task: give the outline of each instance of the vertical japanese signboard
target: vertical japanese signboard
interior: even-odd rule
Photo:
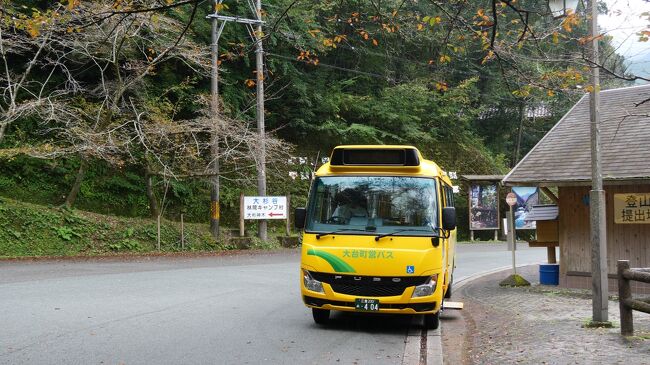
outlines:
[[[287,219],[287,200],[285,196],[266,196],[262,197],[256,196],[244,197],[243,210],[243,218],[248,220],[263,219]]]
[[[626,193],[622,194],[614,194],[615,224],[650,224],[650,193]]]
[[[499,228],[498,192],[497,184],[475,184],[470,187],[470,210],[469,214],[470,222],[470,230],[493,230]]]

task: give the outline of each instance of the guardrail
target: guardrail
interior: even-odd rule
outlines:
[[[650,298],[638,299],[633,299],[631,291],[630,281],[637,281],[646,283],[650,283],[650,268],[636,268],[630,269],[629,260],[618,260],[617,265],[619,301],[621,328],[621,334],[624,336],[632,336],[634,331],[633,322],[633,310],[650,313]]]

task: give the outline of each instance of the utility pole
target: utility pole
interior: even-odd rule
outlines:
[[[592,247],[591,251],[592,265],[592,286],[593,298],[592,302],[593,312],[593,322],[608,322],[608,280],[607,275],[608,269],[607,264],[606,209],[606,195],[603,189],[601,161],[600,138],[600,116],[599,112],[600,104],[599,67],[598,31],[597,18],[598,13],[596,0],[590,0],[588,4],[587,13],[591,15],[589,24],[591,43],[591,66],[590,83],[592,87],[590,94],[591,153],[592,187],[590,194],[590,218]]]
[[[259,143],[260,153],[258,157],[258,175],[257,179],[258,185],[258,196],[266,196],[266,151],[265,142],[264,95],[264,72],[263,47],[262,43],[263,35],[262,25],[261,21],[262,13],[261,0],[256,0],[256,17],[259,22],[254,33],[256,44],[256,67],[257,89],[257,106],[256,110],[257,118],[257,126],[259,138]],[[263,241],[267,240],[267,220],[259,220],[259,238]]]
[[[588,0],[586,8],[586,14],[589,19],[590,55],[589,63],[591,68],[590,79],[591,88],[589,101],[590,109],[591,166],[592,178],[590,196],[590,220],[591,242],[592,298],[593,316],[592,321],[595,326],[602,325],[611,325],[608,321],[608,283],[606,215],[606,195],[603,189],[600,138],[600,117],[599,110],[600,106],[599,59],[599,51],[598,47],[599,33],[597,20],[598,12],[596,0]],[[549,8],[554,17],[561,17],[577,10],[578,0],[548,0]]]
[[[230,21],[247,25],[251,37],[256,44],[257,104],[257,126],[260,139],[260,154],[257,159],[258,181],[258,194],[266,197],[266,162],[264,112],[264,74],[262,41],[263,37],[261,0],[257,0],[256,4],[251,0],[247,0],[250,10],[256,15],[254,20],[237,16],[228,16],[220,15],[219,11],[223,0],[213,0],[214,13],[207,16],[212,21],[212,28],[211,55],[212,59],[211,100],[211,110],[214,123],[214,127],[212,136],[211,155],[212,160],[210,165],[211,177],[211,233],[216,239],[219,234],[219,220],[220,216],[219,201],[219,132],[222,127],[219,109],[218,86],[218,41],[226,23]],[[267,237],[267,221],[260,221],[259,238],[265,241]]]
[[[220,180],[219,141],[220,125],[218,83],[218,41],[225,22],[219,27],[217,18],[213,17],[211,23],[211,114],[212,124],[210,164],[211,200],[210,210],[211,214],[210,219],[210,231],[214,239],[218,239],[219,235],[220,205],[219,207],[220,187]],[[214,0],[213,4],[215,15],[222,0]]]

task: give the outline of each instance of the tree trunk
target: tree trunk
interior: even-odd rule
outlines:
[[[517,140],[513,160],[511,167],[516,166],[519,160],[520,150],[521,146],[524,123],[526,116],[525,114],[526,112],[525,104],[523,102],[519,107],[519,115],[520,119],[519,124]],[[534,116],[534,111],[533,114]]]
[[[80,190],[81,185],[88,167],[88,162],[85,157],[81,157],[79,169],[74,183],[65,201],[64,205],[69,208],[73,206],[76,200],[78,194]]]
[[[150,172],[149,166],[145,166],[145,173],[146,193],[148,200],[150,209],[150,213],[152,218],[157,218],[160,214],[160,209],[154,192],[153,183],[153,176]]]
[[[7,124],[4,124],[0,125],[0,144],[1,144],[4,138],[5,133],[7,126]]]

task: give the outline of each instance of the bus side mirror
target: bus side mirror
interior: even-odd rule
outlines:
[[[299,229],[303,229],[305,225],[306,215],[306,208],[302,207],[298,207],[300,208],[295,208],[294,215],[294,223],[296,228]]]
[[[448,230],[450,231],[456,229],[456,212],[454,207],[444,207],[442,210],[442,225],[444,230]]]

